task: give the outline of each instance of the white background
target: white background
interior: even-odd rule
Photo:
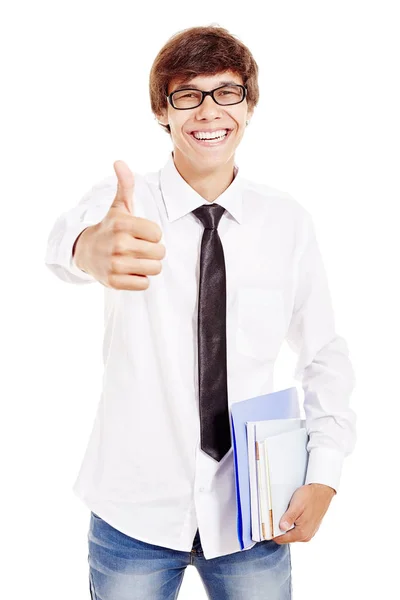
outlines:
[[[312,213],[331,288],[338,332],[347,339],[358,383],[350,402],[358,417],[358,438],[355,452],[346,459],[340,489],[311,542],[292,544],[293,587],[295,600],[321,600],[395,597],[398,585],[399,498],[396,492],[399,475],[399,351],[398,236],[400,125],[398,2],[343,0],[333,2],[280,0],[261,4],[254,2],[152,2],[71,0],[67,2],[17,2],[2,11],[0,39],[2,60],[1,169],[2,374],[1,379],[1,508],[2,596],[8,600],[37,596],[44,600],[89,599],[87,555],[88,510],[71,491],[85,449],[100,395],[102,368],[103,287],[99,284],[80,286],[61,282],[44,265],[47,237],[58,215],[75,205],[92,185],[113,172],[113,162],[121,158],[136,172],[158,171],[165,163],[172,148],[170,139],[155,122],[149,106],[148,77],[151,64],[162,45],[176,32],[187,27],[216,23],[240,38],[251,50],[259,66],[260,102],[235,158],[244,176],[289,192]],[[207,598],[195,568],[188,568],[178,600]],[[291,383],[294,358],[286,347],[277,361],[276,389]]]

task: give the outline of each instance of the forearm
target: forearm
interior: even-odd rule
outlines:
[[[64,281],[69,283],[82,284],[96,282],[97,280],[85,271],[86,252],[81,248],[81,244],[89,234],[91,227],[101,222],[107,213],[115,195],[116,187],[115,177],[107,177],[89,190],[82,198],[78,204],[60,215],[56,220],[48,236],[45,258],[45,263],[51,272]]]
[[[350,398],[355,386],[355,375],[346,340],[336,333],[334,314],[328,282],[321,255],[318,246],[312,220],[308,217],[304,223],[301,248],[302,250],[297,269],[297,284],[293,314],[287,335],[287,340],[290,346],[298,355],[294,378],[301,382],[304,393],[304,407],[309,438],[307,449],[309,453],[306,483],[318,483],[328,485],[337,492],[344,460],[353,450],[356,442],[356,416],[350,405]]]

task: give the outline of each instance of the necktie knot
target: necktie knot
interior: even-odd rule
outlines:
[[[217,229],[220,220],[222,216],[226,209],[220,205],[213,203],[209,203],[201,206],[192,211],[195,216],[201,221],[205,229]]]

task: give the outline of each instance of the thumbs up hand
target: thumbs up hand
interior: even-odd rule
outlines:
[[[134,183],[134,176],[125,162],[119,160],[114,163],[114,169],[118,179],[117,192],[111,208],[116,208],[133,215],[133,205]]]
[[[119,160],[114,163],[114,169],[118,179],[117,192],[108,212],[101,222],[85,229],[75,241],[73,253],[77,266],[94,277],[101,283],[107,287],[123,290],[134,290],[138,291],[147,289],[150,284],[148,276],[160,274],[162,268],[161,259],[165,257],[166,250],[164,245],[159,243],[162,236],[162,231],[157,223],[144,218],[134,216],[134,175],[123,161]]]

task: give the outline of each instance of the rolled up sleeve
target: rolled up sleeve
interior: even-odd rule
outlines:
[[[352,392],[355,386],[355,376],[346,341],[336,333],[334,315],[329,287],[323,262],[316,238],[315,228],[310,214],[305,209],[300,228],[300,251],[297,263],[294,308],[287,336],[289,347],[298,355],[295,372],[295,379],[301,382],[304,393],[304,407],[307,431],[309,436],[307,447],[309,454],[305,484],[318,483],[327,485],[338,491],[344,459],[353,451],[356,440],[356,415],[349,405]]]
[[[66,282],[78,284],[91,283],[97,281],[93,276],[83,271],[76,264],[72,252],[74,242],[82,231],[88,227],[99,223],[106,215],[113,201],[117,189],[116,177],[110,175],[91,188],[81,199],[77,205],[60,215],[56,220],[49,234],[45,254],[45,264],[58,278]]]

